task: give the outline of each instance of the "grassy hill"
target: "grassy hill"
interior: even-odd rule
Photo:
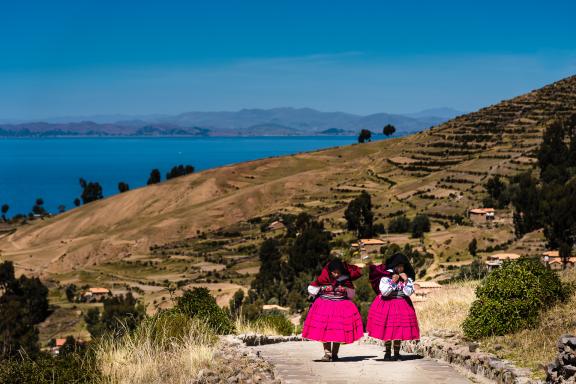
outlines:
[[[401,213],[411,216],[419,212],[427,213],[433,220],[432,231],[422,244],[406,235],[385,235],[381,237],[400,244],[408,242],[424,247],[435,256],[426,274],[430,277],[441,277],[470,260],[466,246],[474,237],[485,256],[493,249],[529,253],[539,252],[543,246],[541,233],[532,233],[517,242],[514,237],[510,210],[498,211],[496,222],[488,226],[457,225],[458,217],[464,216],[467,209],[479,206],[485,194],[483,185],[491,175],[509,176],[530,168],[545,125],[551,118],[576,113],[576,77],[570,77],[543,88],[460,117],[426,131],[403,138],[348,146],[284,157],[264,159],[210,170],[127,192],[77,208],[52,218],[36,221],[0,238],[2,257],[14,261],[20,272],[41,275],[55,284],[74,283],[111,286],[117,292],[130,288],[144,295],[152,306],[162,306],[167,300],[166,286],[177,283],[179,287],[199,284],[209,286],[223,304],[238,287],[246,286],[258,268],[256,249],[262,239],[273,234],[260,232],[259,218],[266,219],[280,213],[296,213],[305,211],[324,219],[328,227],[345,243],[354,239],[344,231],[343,209],[362,189],[371,192],[375,206],[375,222],[387,224],[391,218]]]

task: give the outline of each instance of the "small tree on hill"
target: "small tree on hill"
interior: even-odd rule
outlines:
[[[35,204],[32,208],[32,213],[38,215],[43,216],[47,215],[47,212],[43,206],[44,202],[42,198],[37,198],[35,202]]]
[[[161,179],[161,175],[159,170],[157,169],[153,169],[151,172],[147,182],[147,185],[150,185],[160,183]]]
[[[129,291],[126,295],[120,295],[107,298],[103,301],[103,312],[100,314],[99,310],[95,308],[89,310],[85,318],[89,331],[94,338],[110,332],[114,335],[121,335],[126,331],[134,330],[139,323],[144,318],[145,314],[144,306],[137,301]]]
[[[288,264],[296,274],[303,272],[308,272],[315,273],[319,272],[328,259],[330,254],[331,246],[330,247],[331,234],[324,229],[324,225],[305,214],[299,215],[300,220],[298,233],[289,250],[289,255]]]
[[[124,182],[119,182],[118,185],[118,189],[120,193],[123,193],[129,191],[129,189],[130,189],[128,184]]]
[[[430,232],[431,226],[430,220],[429,220],[428,216],[423,214],[418,214],[420,215],[416,215],[411,224],[412,237],[419,238],[423,237],[425,232]]]
[[[348,229],[356,232],[357,237],[362,238],[368,238],[374,236],[373,217],[372,206],[371,201],[371,197],[369,193],[363,190],[360,195],[351,201],[345,211],[344,216],[347,222]]]
[[[400,215],[391,220],[390,224],[389,222],[388,232],[393,233],[404,233],[409,231],[411,223],[409,219],[404,215]]]
[[[38,332],[35,326],[46,319],[49,314],[48,295],[48,290],[38,278],[29,278],[23,275],[16,279],[14,273],[14,268],[11,262],[0,263],[0,359],[11,357],[20,356],[23,352],[31,356],[35,355],[39,352],[38,339]]]
[[[358,137],[358,141],[359,143],[370,142],[372,137],[372,133],[371,131],[366,129],[362,129]]]
[[[10,208],[8,204],[3,204],[1,208],[2,218],[2,220],[6,222],[7,220],[6,215]]]
[[[101,185],[97,182],[88,182],[82,178],[80,178],[80,185],[82,189],[81,199],[83,204],[87,204],[89,203],[103,198],[103,191]]]
[[[470,253],[473,257],[476,257],[477,253],[477,242],[476,238],[473,238],[469,244],[468,247],[468,249]]]
[[[79,198],[75,198],[73,202],[76,207],[79,207],[81,204],[81,202]]]
[[[390,124],[388,124],[384,126],[383,130],[383,134],[388,137],[392,135],[396,132],[396,128],[392,125]]]
[[[175,166],[167,173],[166,180],[194,173],[195,168],[191,165],[177,165],[179,166]]]

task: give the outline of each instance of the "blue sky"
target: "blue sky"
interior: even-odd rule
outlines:
[[[576,3],[569,1],[429,1],[297,1],[143,1],[118,0],[22,1],[1,2],[0,12],[0,119],[39,119],[44,117],[107,114],[177,113],[196,110],[208,111],[287,106],[335,110],[364,114],[376,112],[408,112],[443,106],[469,111],[531,90],[576,72]]]

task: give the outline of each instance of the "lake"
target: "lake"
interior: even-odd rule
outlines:
[[[74,199],[80,195],[79,178],[101,183],[105,197],[116,194],[118,182],[124,181],[133,189],[145,185],[151,170],[156,167],[161,171],[163,179],[172,166],[180,164],[191,164],[198,171],[239,162],[351,144],[356,142],[356,137],[344,136],[315,136],[311,137],[258,137],[160,138],[59,138],[37,139],[0,139],[0,204],[10,204],[9,217],[17,213],[29,213],[37,198],[43,198],[45,209],[54,214],[60,204],[72,209]]]

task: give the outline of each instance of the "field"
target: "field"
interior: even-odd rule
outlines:
[[[71,326],[57,331],[55,327],[45,334],[61,335],[82,329],[81,321],[71,321],[84,308],[62,300],[64,286],[70,284],[108,287],[115,293],[132,292],[143,298],[149,312],[171,305],[170,291],[201,285],[208,287],[223,306],[237,289],[246,289],[258,268],[257,249],[264,238],[283,235],[281,231],[263,232],[260,227],[283,214],[309,213],[322,220],[338,241],[337,247],[345,254],[354,238],[346,229],[343,213],[349,201],[365,190],[371,193],[376,223],[387,225],[396,215],[424,213],[432,219],[432,231],[421,241],[404,234],[381,235],[382,240],[400,244],[410,243],[429,252],[432,256],[424,279],[445,279],[473,260],[467,246],[473,238],[477,239],[480,260],[497,251],[536,255],[545,249],[541,231],[515,240],[511,210],[497,210],[495,222],[474,225],[467,218],[467,210],[481,206],[486,194],[483,185],[493,175],[510,176],[531,169],[546,123],[554,116],[565,116],[576,111],[576,78],[569,78],[541,89],[455,119],[412,136],[249,162],[213,169],[134,190],[85,205],[43,220],[36,220],[0,237],[1,258],[14,261],[18,273],[39,276],[50,285],[54,302],[61,306],[59,316]]]

